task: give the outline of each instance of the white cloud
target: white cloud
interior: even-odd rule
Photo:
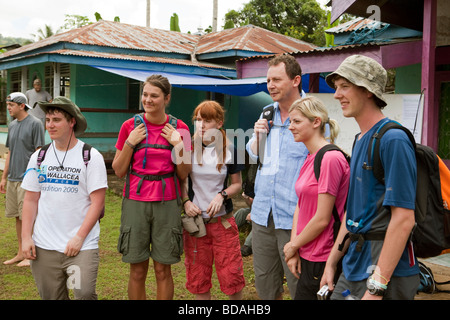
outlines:
[[[34,1],[30,0],[12,1],[2,0],[0,12],[0,33],[4,36],[31,38],[30,34],[36,33],[39,28],[49,25],[55,30],[64,24],[65,14],[73,14],[87,16],[91,21],[95,21],[95,12],[99,12],[105,20],[113,20],[117,15],[125,23],[146,26],[146,0],[125,1],[121,0],[82,0],[72,1],[46,0]],[[182,32],[196,32],[198,27],[206,28],[212,24],[213,0],[151,0],[151,14],[150,23],[153,28],[170,29],[170,18],[174,12],[178,14],[180,27]],[[249,0],[219,0],[218,21],[219,31],[223,25],[223,19],[226,12],[231,9],[240,10]]]

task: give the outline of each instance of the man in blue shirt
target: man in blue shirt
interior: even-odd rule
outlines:
[[[336,89],[334,97],[339,100],[344,117],[354,117],[361,131],[355,142],[351,162],[351,172],[346,215],[334,247],[327,262],[321,284],[327,284],[334,292],[331,299],[343,299],[341,292],[347,289],[358,298],[375,300],[386,299],[414,299],[419,283],[418,268],[409,239],[415,223],[414,213],[417,178],[417,170],[414,148],[405,132],[395,129],[387,131],[380,141],[380,155],[385,174],[385,184],[378,181],[370,168],[371,164],[367,162],[370,140],[380,127],[390,120],[383,115],[382,110],[386,105],[383,95],[387,80],[386,70],[373,59],[356,54],[344,60],[337,70],[325,78],[328,84]],[[348,246],[348,250],[343,260],[343,271],[334,289],[333,282],[336,265]],[[337,248],[349,231],[351,235],[342,252]],[[381,238],[375,233],[382,234]]]
[[[267,88],[274,102],[273,119],[269,122],[261,116],[254,126],[254,133],[246,147],[251,159],[257,161],[259,153],[264,155],[259,157],[263,165],[258,171],[255,182],[255,196],[252,207],[251,214],[253,239],[252,243],[255,278],[255,284],[259,298],[267,300],[282,299],[284,275],[286,277],[291,297],[295,296],[297,280],[288,269],[284,257],[283,250],[284,246],[290,239],[294,213],[298,199],[295,193],[295,184],[308,151],[303,143],[295,142],[292,134],[288,129],[290,121],[288,111],[293,102],[301,98],[301,68],[297,61],[291,55],[280,55],[269,61],[269,68],[267,74]]]

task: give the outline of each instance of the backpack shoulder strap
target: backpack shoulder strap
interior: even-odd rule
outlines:
[[[400,129],[404,131],[407,135],[411,142],[415,150],[416,144],[414,137],[410,131],[405,127],[395,121],[390,120],[382,124],[378,129],[372,136],[369,143],[368,154],[368,165],[365,164],[365,169],[369,170],[373,170],[374,175],[376,179],[382,183],[384,183],[384,171],[381,160],[380,153],[380,143],[381,139],[389,129]]]
[[[90,154],[92,147],[92,146],[86,143],[84,143],[82,151],[83,160],[85,165],[87,166],[90,160]]]
[[[314,173],[317,181],[319,180],[320,174],[321,165],[323,158],[324,154],[329,151],[334,150],[340,151],[344,156],[349,164],[350,162],[350,156],[348,155],[341,149],[337,146],[333,144],[327,144],[318,151],[315,157],[314,162]],[[332,214],[334,218],[335,222],[340,222],[340,218],[336,207],[334,204]],[[336,239],[339,228],[337,227],[335,228],[338,230],[334,230],[334,239]],[[346,202],[344,208],[345,211],[346,206]]]
[[[141,124],[142,123],[144,123],[144,117],[145,113],[138,113],[140,114],[135,114],[134,117],[134,126],[135,128]]]
[[[171,124],[174,129],[177,129],[177,123],[178,119],[170,114],[169,115],[169,124]]]
[[[47,151],[51,144],[52,143],[50,143],[41,147],[41,149],[39,151],[37,161],[37,166],[40,167],[45,157]]]
[[[328,151],[335,150],[339,151],[343,154],[349,164],[350,162],[350,157],[341,149],[337,146],[333,144],[327,144],[318,151],[315,157],[314,162],[314,171],[317,182],[319,180],[320,174],[321,165],[323,158],[324,154]]]

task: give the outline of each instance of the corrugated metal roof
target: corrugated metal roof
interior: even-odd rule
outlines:
[[[185,54],[191,56],[192,54],[213,53],[232,50],[243,50],[259,52],[275,53],[312,50],[315,46],[300,40],[279,34],[251,25],[203,35],[196,35],[132,25],[116,22],[102,20],[93,24],[65,32],[2,54],[0,60],[9,57],[27,53],[60,43],[67,43],[134,50],[141,50],[151,52],[155,52]],[[136,55],[135,51],[131,53],[132,55]]]
[[[59,43],[68,43],[118,48],[173,53],[190,54],[198,40],[199,36],[182,33],[131,25],[122,23],[102,20],[96,23],[49,37],[49,38],[24,46],[18,49],[9,51],[1,55],[0,57],[5,57],[20,54],[42,48]]]
[[[412,42],[417,41],[417,39],[395,39],[389,42],[372,42],[360,44],[356,44],[342,45],[331,47],[318,47],[308,51],[295,51],[288,53],[294,56],[299,55],[308,54],[306,55],[315,54],[319,54],[322,52],[328,52],[339,51],[347,49],[351,49],[359,47],[363,47],[380,46],[389,45],[397,43]],[[264,59],[270,59],[275,55],[256,55],[254,56],[239,59],[239,61],[253,60]]]
[[[365,29],[379,29],[389,25],[389,24],[378,21],[367,19],[360,17],[355,19],[339,25],[335,27],[325,30],[325,32],[335,34],[348,32],[352,32],[356,30]]]
[[[174,64],[186,66],[195,66],[199,67],[220,69],[229,70],[234,70],[234,69],[215,64],[181,59],[175,59],[160,57],[139,56],[135,55],[119,54],[108,53],[89,51],[61,49],[63,50],[55,50],[39,54],[56,54],[70,56],[76,56],[92,58],[114,59],[121,60],[139,61],[146,62],[165,63],[170,64]]]
[[[198,54],[224,51],[231,50],[237,50],[272,53],[280,53],[296,51],[308,51],[314,49],[316,46],[312,44],[258,27],[252,25],[248,25],[243,27],[230,29],[204,35],[200,38],[197,51]]]

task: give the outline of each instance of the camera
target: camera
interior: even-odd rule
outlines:
[[[330,299],[331,291],[330,293],[328,285],[324,285],[317,293],[317,299],[320,300],[328,300]]]

